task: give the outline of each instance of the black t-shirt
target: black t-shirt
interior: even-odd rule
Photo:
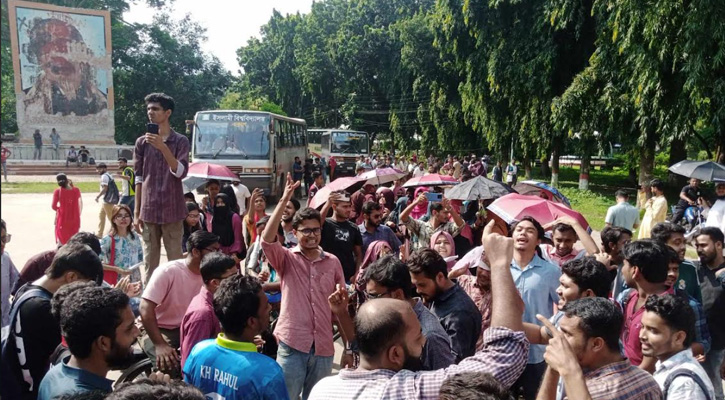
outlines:
[[[717,272],[725,267],[725,263],[712,270],[705,265],[697,263],[698,276],[703,300],[702,304],[711,336],[711,344],[712,348],[717,350],[725,348],[725,311],[725,283],[716,276]]]
[[[325,224],[323,225],[320,244],[324,251],[334,254],[341,262],[346,281],[350,281],[355,271],[355,267],[354,246],[362,246],[362,237],[359,228],[353,223],[349,221],[338,222],[332,218],[327,218]]]
[[[702,192],[700,187],[694,187],[687,185],[682,188],[681,193],[684,193],[686,197],[693,201],[695,201],[702,196]],[[680,208],[685,208],[690,205],[684,200],[680,199],[677,205]]]
[[[37,399],[39,385],[50,367],[50,357],[61,342],[61,335],[59,323],[52,315],[50,301],[52,294],[40,286],[28,284],[19,289],[15,298],[20,298],[22,294],[31,289],[42,289],[50,298],[34,297],[24,302],[20,308],[19,315],[21,326],[20,333],[11,328],[8,345],[15,348],[21,347],[26,359],[25,364],[21,366],[17,357],[11,357],[8,361],[17,378],[24,390],[24,399]],[[30,375],[27,382],[23,377],[22,370],[28,370]],[[29,389],[32,382],[32,391]]]

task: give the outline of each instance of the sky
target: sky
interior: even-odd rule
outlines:
[[[284,15],[299,12],[304,14],[310,11],[312,0],[175,0],[171,14],[174,19],[182,19],[188,12],[192,19],[207,29],[207,41],[201,45],[204,51],[217,57],[227,69],[236,75],[239,69],[236,56],[236,50],[247,43],[250,37],[260,37],[260,28],[270,20],[274,8]],[[136,4],[132,4],[129,12],[125,13],[123,18],[126,22],[150,23],[157,11],[145,5],[145,1],[140,1]]]

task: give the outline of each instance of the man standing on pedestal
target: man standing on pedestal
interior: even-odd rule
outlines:
[[[158,125],[158,133],[147,133],[136,141],[134,155],[136,198],[134,223],[137,230],[142,232],[144,243],[144,280],[147,282],[160,260],[160,248],[162,237],[168,260],[173,260],[183,258],[181,244],[183,233],[183,222],[187,214],[183,193],[182,179],[186,176],[188,169],[190,145],[187,138],[171,129],[168,120],[174,109],[174,100],[168,95],[161,93],[153,93],[146,96],[147,114],[150,122]]]

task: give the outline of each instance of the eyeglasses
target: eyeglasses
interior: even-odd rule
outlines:
[[[128,214],[119,214],[114,218],[119,219],[129,219],[132,217]]]
[[[313,235],[315,236],[319,236],[321,233],[321,228],[306,228],[298,231],[302,233],[302,235],[308,237]]]
[[[3,243],[9,243],[11,240],[12,235],[10,234],[8,234],[4,236],[0,236],[0,241]]]
[[[200,218],[200,214],[193,214],[189,213],[188,215],[187,213],[187,217],[196,219],[199,218]]]
[[[383,293],[373,294],[366,291],[365,294],[365,295],[367,299],[377,299],[389,294],[387,291]]]
[[[220,248],[218,247],[216,248],[212,247],[208,247],[201,250],[203,251],[216,252],[220,251]]]

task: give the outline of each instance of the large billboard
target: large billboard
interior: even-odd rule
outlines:
[[[114,126],[110,12],[104,11],[62,7],[38,3],[10,0],[9,5],[9,17],[14,68],[18,126],[22,142],[32,142],[33,133],[38,129],[47,142],[52,128],[56,129],[64,143],[95,144],[114,144]]]

